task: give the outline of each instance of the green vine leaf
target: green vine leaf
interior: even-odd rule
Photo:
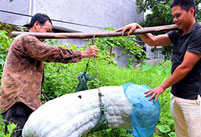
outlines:
[[[167,125],[159,125],[157,126],[160,132],[165,133],[169,132],[170,131],[170,127]]]

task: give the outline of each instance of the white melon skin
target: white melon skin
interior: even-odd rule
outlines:
[[[89,132],[95,125],[97,121],[97,117],[100,112],[100,103],[98,93],[98,89],[92,89],[70,94],[67,94],[60,97],[47,102],[31,114],[22,131],[23,137],[78,137],[84,134]],[[131,115],[132,105],[125,96],[124,91],[122,86],[108,86],[106,87],[101,87],[100,90],[103,96],[101,98],[103,103],[107,106],[107,110],[105,113],[107,120],[108,120],[109,128],[126,128],[131,129]]]

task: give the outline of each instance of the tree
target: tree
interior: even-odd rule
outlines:
[[[145,12],[148,10],[152,11],[152,13],[151,14],[147,14],[145,21],[140,24],[143,26],[149,27],[154,26],[158,26],[163,25],[174,24],[171,12],[171,8],[170,5],[172,1],[173,0],[136,0],[136,3],[138,7],[138,9],[137,9],[139,13],[144,12]],[[199,6],[199,4],[201,1],[201,0],[194,0],[196,4],[196,14],[197,12],[196,19],[197,19],[201,21],[201,10]],[[163,47],[162,52],[165,56],[166,58],[170,58],[171,52],[171,47]],[[161,34],[159,33],[154,33],[157,34]]]
[[[146,19],[143,23],[142,25],[149,26],[157,26],[162,25],[173,24],[173,19],[172,17],[170,3],[171,5],[172,0],[136,0],[137,5],[138,7],[138,11],[139,13],[144,12],[148,10],[151,10],[152,12],[152,14],[148,14],[146,17]],[[199,4],[201,1],[201,0],[194,0],[196,4],[196,19],[201,19],[201,10],[199,6]]]

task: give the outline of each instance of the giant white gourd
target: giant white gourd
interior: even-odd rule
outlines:
[[[88,90],[64,95],[60,97],[47,102],[36,110],[36,111],[31,114],[23,129],[23,136],[26,137],[78,137],[90,131],[96,124],[98,116],[100,112],[100,103],[98,93],[98,89]],[[106,87],[101,87],[100,90],[103,96],[101,98],[103,103],[107,106],[107,110],[105,113],[109,126],[109,128],[125,128],[132,129],[131,124],[131,114],[133,106],[129,101],[125,95],[124,90],[122,86],[110,86]]]

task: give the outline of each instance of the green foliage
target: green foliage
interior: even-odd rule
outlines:
[[[0,114],[0,137],[11,137],[12,133],[14,132],[16,127],[17,127],[17,125],[13,123],[8,124],[7,129],[8,129],[8,133],[6,135],[5,132],[5,127],[4,129],[5,126],[3,122],[2,116]]]
[[[9,38],[6,34],[8,33],[4,30],[0,30],[0,77],[1,79],[2,75],[3,68],[7,54],[10,46],[13,39]],[[5,128],[4,130],[4,125],[3,120],[1,114],[0,117],[0,136],[3,137],[11,137],[11,135],[16,127],[16,125],[12,123],[7,126],[9,133],[5,135],[4,132]]]
[[[14,31],[20,31],[24,30],[24,28],[15,26],[15,25],[8,24],[1,22],[0,23],[0,30],[3,30],[7,32],[6,35],[9,36],[10,36],[11,32]]]
[[[2,76],[2,72],[4,63],[7,55],[8,47],[10,44],[10,40],[6,35],[6,31],[2,30],[0,30],[0,77]],[[3,136],[4,130],[4,125],[3,120],[1,114],[0,117],[0,136]]]
[[[129,58],[128,65],[132,65],[134,61],[134,63],[138,63],[142,61],[146,58],[147,58],[146,53],[141,46],[137,43],[136,42],[136,36],[134,35],[130,35],[132,36],[115,37],[109,37],[99,38],[95,38],[95,45],[97,45],[100,49],[101,50],[105,51],[104,54],[104,55],[108,56],[112,56],[112,50],[115,48],[123,48],[123,55],[125,55],[127,54]],[[114,31],[114,28],[110,27],[108,27],[104,30]],[[88,46],[92,44],[89,41]]]
[[[4,125],[2,115],[0,115],[0,137],[2,133],[3,135],[5,128],[4,130]]]
[[[172,1],[173,0],[138,0],[136,1],[138,8],[138,12],[141,13],[142,11],[144,12],[148,10],[151,10],[152,12],[152,14],[148,14],[144,23],[147,26],[153,26],[160,25],[171,24],[173,23],[173,19],[171,13],[171,9],[170,5]],[[201,7],[200,9],[199,5],[201,1],[201,0],[194,0],[196,5],[196,19],[200,19],[201,17]]]
[[[88,136],[83,135],[82,137],[133,137],[133,135],[129,133],[124,129],[115,128],[113,129],[108,129],[96,132],[92,134],[86,135]]]
[[[13,123],[9,123],[11,124],[8,124],[7,129],[8,127],[8,134],[5,135],[5,137],[11,137],[12,133],[14,132],[16,127],[17,127],[17,125]]]
[[[196,5],[196,19],[200,20],[201,18],[201,8],[199,4],[201,3],[201,0],[194,0]]]
[[[151,10],[152,12],[151,14],[147,14],[146,19],[142,24],[144,26],[158,26],[162,25],[173,24],[173,20],[171,12],[171,8],[170,6],[171,0],[161,0],[157,1],[153,0],[145,0],[143,4],[143,0],[137,0],[138,10],[138,12],[146,11],[147,10]]]
[[[2,74],[2,72],[4,64],[8,51],[9,48],[11,44],[12,40],[13,39],[9,39],[7,35],[6,36],[7,32],[3,30],[0,30],[0,75],[1,73],[0,77]]]
[[[157,126],[160,132],[165,133],[169,132],[170,131],[170,127],[167,125],[159,125]]]

